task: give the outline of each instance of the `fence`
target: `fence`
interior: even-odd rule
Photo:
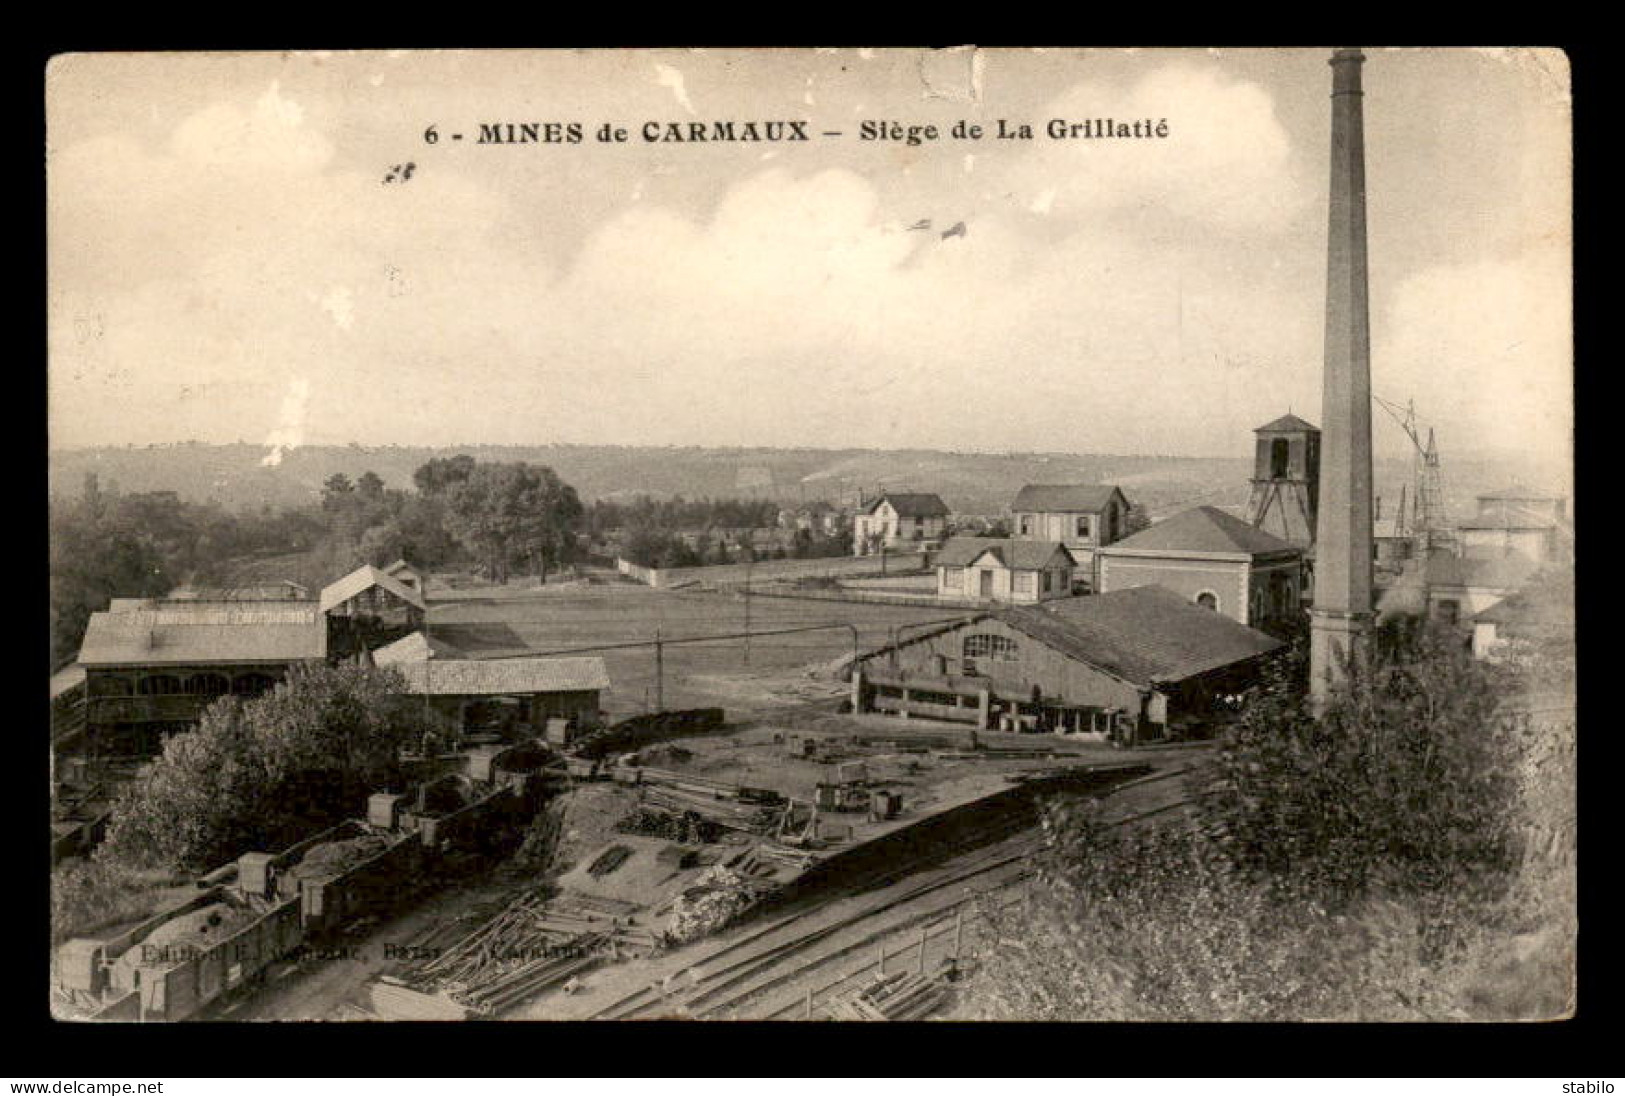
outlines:
[[[681,568],[653,568],[641,566],[624,559],[616,559],[616,569],[620,574],[655,588],[670,589],[692,584],[728,586],[787,579],[889,574],[926,569],[929,557],[923,551],[897,554],[791,560],[770,560],[747,564],[726,564]]]

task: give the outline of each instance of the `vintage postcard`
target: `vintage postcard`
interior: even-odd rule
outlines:
[[[53,1016],[82,1022],[498,1020],[1489,1020],[1565,1018],[1575,1003],[1572,150],[1569,62],[1559,49],[977,49],[896,49],[82,53],[54,57],[47,72]]]

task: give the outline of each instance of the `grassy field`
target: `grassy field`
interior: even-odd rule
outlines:
[[[602,701],[606,710],[618,715],[641,711],[655,704],[656,668],[653,642],[657,629],[664,641],[735,635],[745,630],[745,602],[739,596],[663,591],[625,583],[449,591],[430,580],[430,633],[477,658],[570,653],[599,654],[605,659],[613,685]],[[722,706],[731,712],[768,710],[843,695],[844,688],[810,675],[852,651],[854,626],[861,650],[887,643],[894,627],[963,615],[947,609],[845,603],[756,596],[750,602],[749,665],[743,638],[663,644],[664,705],[668,708]],[[811,626],[837,625],[822,631],[766,636],[753,633]],[[591,651],[621,644],[640,646]]]

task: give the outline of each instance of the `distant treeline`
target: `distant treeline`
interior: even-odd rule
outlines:
[[[460,456],[432,459],[415,472],[413,490],[389,487],[371,470],[354,479],[340,472],[327,477],[316,503],[235,514],[218,505],[187,502],[171,491],[124,493],[103,487],[96,473],[86,474],[78,498],[53,494],[49,503],[51,652],[53,670],[76,658],[91,613],[106,609],[111,598],[163,596],[182,585],[230,587],[285,580],[304,584],[312,593],[361,564],[384,566],[400,558],[422,567],[476,567],[498,582],[520,571],[542,576],[575,560],[584,510],[574,489],[548,468],[521,462],[491,463]]]

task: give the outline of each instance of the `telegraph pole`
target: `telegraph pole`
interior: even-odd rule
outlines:
[[[663,690],[663,648],[659,626],[656,627],[654,643],[655,651],[656,685],[656,712],[664,711]]]
[[[744,654],[744,665],[748,668],[751,663],[751,644],[750,640],[751,626],[751,603],[754,556],[747,558],[746,569],[746,580],[744,596],[744,615],[745,619],[743,648]]]

